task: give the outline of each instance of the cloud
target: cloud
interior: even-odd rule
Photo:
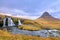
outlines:
[[[43,1],[39,0],[30,0],[26,1],[28,0],[24,1],[26,0],[22,1],[21,0],[17,1],[13,0],[15,1],[10,2],[12,1],[6,1],[8,2],[4,1],[5,2],[1,1],[0,3],[4,6],[0,7],[0,12],[6,13],[7,15],[11,15],[19,17],[19,16],[24,18],[35,19],[43,14],[43,12],[47,11],[48,12],[52,15],[53,14],[54,15],[54,13],[59,14],[58,12],[60,12],[60,0],[41,0]],[[56,16],[58,17],[58,15],[55,15]]]
[[[1,7],[0,10],[0,12],[9,13],[13,15],[14,14],[22,15],[26,15],[29,14],[25,12],[25,11],[17,9],[12,9],[4,7]]]
[[[50,5],[46,10],[49,12],[53,13],[58,12],[60,11],[60,0],[57,0],[51,4]]]
[[[0,13],[1,15],[5,15],[12,16],[11,14],[4,13]]]
[[[31,20],[38,18],[38,16],[29,16],[29,13],[22,11],[24,10],[15,9],[11,9],[3,7],[0,9],[1,14],[0,12],[0,14],[11,16],[13,16],[22,18],[29,19],[33,19]]]
[[[44,12],[46,11],[50,13],[60,12],[60,0],[56,0],[54,1],[49,4],[47,5],[49,6],[46,6],[39,10],[39,12],[43,13]]]
[[[34,20],[38,18],[40,16],[28,16],[22,15],[24,16],[20,15],[15,16],[18,17],[26,19],[29,19]]]

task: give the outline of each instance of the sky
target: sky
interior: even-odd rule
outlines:
[[[37,19],[39,17],[46,11],[50,13],[51,16],[52,14],[52,16],[60,19],[60,0],[0,0],[0,14],[5,14],[6,15],[19,17],[31,19]]]

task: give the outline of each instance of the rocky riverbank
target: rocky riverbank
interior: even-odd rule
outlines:
[[[60,37],[60,31],[58,30],[53,29],[55,30],[44,30],[32,31],[25,30],[21,30],[15,27],[12,27],[12,29],[7,31],[11,32],[9,33],[16,34],[22,34],[35,36],[46,37]]]

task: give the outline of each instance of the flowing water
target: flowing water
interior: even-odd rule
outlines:
[[[4,18],[3,21],[3,27],[7,27],[6,26],[5,23],[6,25],[5,21],[6,23],[6,18]]]
[[[12,27],[15,26],[15,25],[12,19],[10,18],[8,18],[8,27],[11,29],[7,31],[11,32],[9,33],[16,34],[22,34],[29,35],[38,36],[45,37],[49,37],[49,35],[53,35],[55,38],[56,36],[60,37],[60,33],[56,32],[59,30],[43,30],[33,31],[23,30],[16,28],[18,27]],[[6,22],[6,18],[4,18],[3,23],[3,27],[6,27],[6,24],[5,26]],[[18,25],[22,25],[20,20],[18,20]]]
[[[8,18],[8,26],[15,26],[15,25],[12,19],[10,18]]]
[[[10,33],[15,34],[22,34],[35,36],[47,37],[51,36],[50,35],[54,37],[60,37],[60,32],[59,34],[57,29],[57,31],[55,30],[44,30],[32,31],[25,30],[21,30],[16,27],[12,27],[12,31],[11,29]]]
[[[18,25],[22,25],[21,21],[19,19],[18,21]]]
[[[23,34],[36,36],[47,37],[48,37],[49,34],[47,30],[44,30],[34,31],[22,30],[19,29],[15,27],[12,27],[12,30],[10,32],[13,34]]]

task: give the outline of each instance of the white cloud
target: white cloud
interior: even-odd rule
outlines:
[[[7,16],[8,15],[13,15],[13,17],[15,13],[17,17],[19,17],[31,19],[35,19],[42,15],[42,13],[46,11],[50,13],[60,12],[60,0],[56,0],[56,1],[51,3],[50,5],[49,3],[47,7],[45,6],[42,11],[40,8],[40,10],[36,9],[37,12],[34,14],[38,14],[40,16],[29,16],[30,13],[28,13],[22,10],[16,9],[5,8],[5,7],[0,8],[0,11],[5,12]]]
[[[48,9],[46,10],[53,13],[58,12],[60,11],[60,0],[55,1],[57,2],[52,3]]]
[[[24,10],[15,9],[11,9],[3,7],[0,9],[0,11],[3,13],[0,13],[1,14],[11,16],[15,16],[12,14],[16,14],[15,18],[16,17],[24,18],[27,19],[31,19],[33,20],[39,17],[37,16],[31,16],[27,15],[30,14],[23,11]]]
[[[0,10],[2,12],[13,14],[18,14],[23,15],[27,15],[29,14],[25,12],[25,11],[17,9],[12,9],[4,7],[1,7]]]
[[[32,19],[33,20],[38,18],[40,16],[31,16],[19,15],[15,16],[18,17],[26,19]]]
[[[55,1],[49,4],[47,5],[49,6],[45,6],[42,11],[40,9],[40,13],[41,11],[42,13],[46,11],[50,13],[52,13],[59,12],[60,10],[60,0],[55,0]]]
[[[5,13],[0,13],[1,15],[5,15],[12,16],[11,14]]]

